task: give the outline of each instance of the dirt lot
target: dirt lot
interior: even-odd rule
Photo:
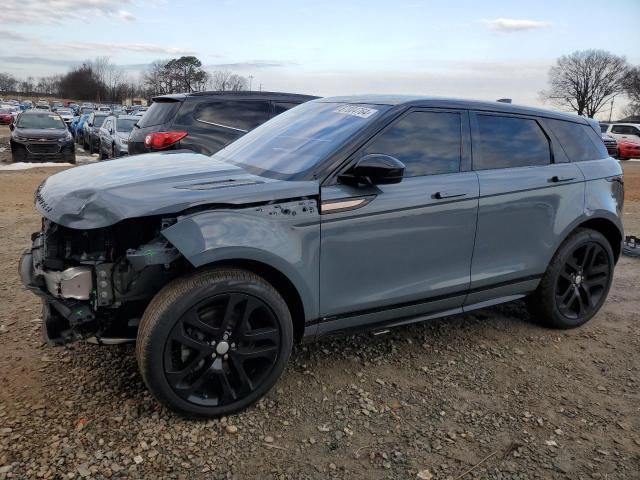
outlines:
[[[188,422],[160,408],[146,391],[138,373],[132,347],[98,347],[82,343],[56,349],[44,346],[40,333],[40,307],[37,298],[22,289],[16,272],[17,258],[40,223],[32,205],[32,193],[41,180],[59,169],[0,172],[0,472],[0,478],[56,478],[313,479],[336,478],[367,479],[532,479],[639,479],[640,471],[640,260],[623,257],[618,266],[613,288],[604,309],[585,327],[571,331],[551,331],[532,324],[521,302],[399,329],[382,336],[360,335],[296,348],[284,377],[266,399],[245,413],[224,420]],[[627,230],[640,235],[640,163],[625,163],[627,196],[624,218]],[[6,140],[6,131],[0,131],[0,148]]]

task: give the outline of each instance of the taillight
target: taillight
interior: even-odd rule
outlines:
[[[184,131],[171,131],[169,132],[156,132],[148,134],[145,137],[144,143],[146,147],[150,147],[156,149],[163,149],[168,147],[174,144],[182,139],[187,136],[188,132]]]

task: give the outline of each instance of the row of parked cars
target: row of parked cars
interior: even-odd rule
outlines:
[[[15,122],[21,112],[15,104],[10,106],[15,110],[6,112],[0,105],[0,123],[15,124],[17,130],[12,137],[11,145],[15,160],[58,160],[71,161],[75,150],[74,141],[91,154],[98,153],[101,160],[160,150],[186,149],[208,155],[213,154],[244,134],[282,112],[317,97],[296,94],[261,92],[203,92],[199,93],[167,95],[155,98],[150,108],[135,106],[81,104],[71,103],[65,107],[58,101],[51,105],[44,99],[26,109],[24,122]],[[640,158],[640,125],[629,123],[600,123],[602,139],[610,155],[621,159]],[[62,130],[64,124],[71,134]],[[43,128],[32,128],[36,124]]]
[[[73,163],[70,152],[75,152],[75,142],[91,154],[98,153],[101,160],[162,150],[188,149],[200,153],[211,155],[249,131],[286,110],[317,97],[296,94],[261,92],[207,92],[156,97],[150,109],[138,108],[128,113],[124,110],[102,106],[78,105],[77,114],[66,111],[72,108],[57,107],[55,112],[37,106],[20,114],[14,124],[11,145],[15,161],[65,161]],[[39,121],[49,133],[38,139],[39,132],[32,128]]]

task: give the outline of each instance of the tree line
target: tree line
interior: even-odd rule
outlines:
[[[204,69],[200,60],[193,56],[183,56],[177,59],[157,60],[151,63],[137,80],[126,74],[125,70],[113,63],[109,57],[98,57],[92,60],[87,60],[80,65],[73,68],[66,74],[19,79],[7,73],[0,72],[0,93],[6,93],[26,95],[45,95],[71,99],[113,103],[121,103],[127,98],[139,97],[148,99],[156,95],[201,91],[205,90],[232,91],[247,90],[247,78],[228,71],[217,71],[209,72]]]

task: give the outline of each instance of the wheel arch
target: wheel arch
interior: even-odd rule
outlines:
[[[587,220],[580,224],[575,228],[586,228],[591,229],[600,233],[608,240],[614,254],[615,260],[617,262],[620,256],[623,237],[623,233],[614,222],[606,218],[599,217]]]
[[[581,217],[571,224],[560,237],[561,239],[554,250],[554,255],[567,238],[580,228],[587,228],[601,233],[609,242],[614,254],[615,261],[617,262],[620,256],[623,237],[623,233],[622,226],[618,217],[607,211],[588,217]]]

